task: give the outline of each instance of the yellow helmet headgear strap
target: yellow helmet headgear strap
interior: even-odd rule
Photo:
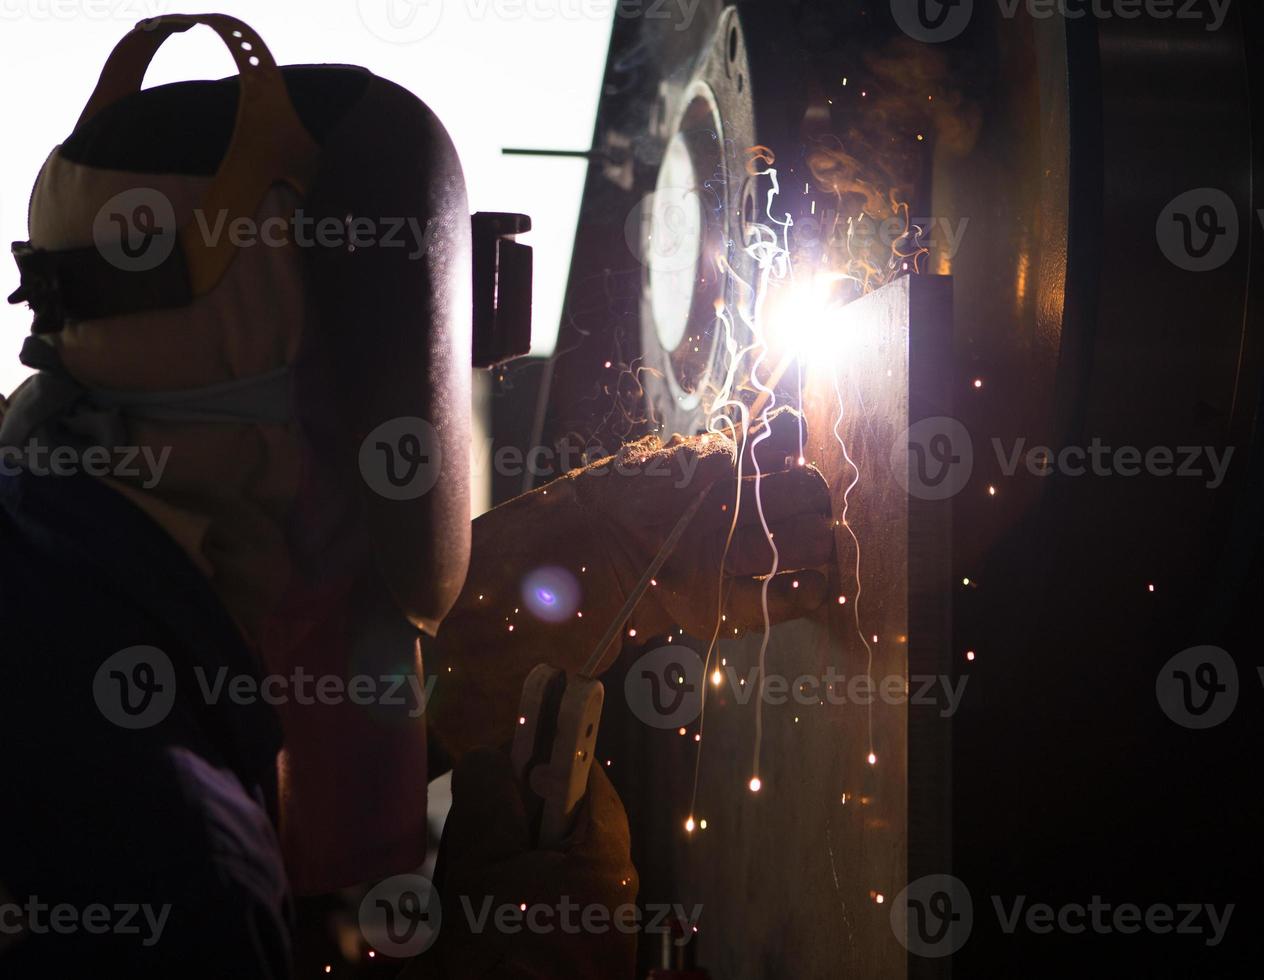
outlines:
[[[282,76],[271,53],[257,33],[244,22],[222,14],[175,14],[143,20],[113,49],[95,89],[77,123],[82,125],[109,105],[140,90],[146,72],[159,47],[171,36],[200,24],[212,28],[229,49],[241,79],[234,133],[201,208],[207,217],[224,214],[228,220],[253,217],[267,190],[277,182],[288,183],[304,196],[314,180],[319,150],[295,114]],[[196,221],[180,229],[179,242],[184,255],[192,296],[202,295],[213,289],[235,257],[234,245],[223,235],[213,245],[201,234]]]
[[[82,126],[107,107],[139,91],[152,58],[164,41],[197,25],[209,26],[229,48],[241,77],[236,119],[230,142],[201,205],[202,224],[217,225],[221,215],[228,226],[236,219],[253,217],[270,187],[285,182],[305,197],[315,179],[320,150],[298,118],[275,60],[257,33],[244,22],[222,14],[178,15],[144,19],[115,46],[77,124]],[[178,231],[175,249],[157,268],[127,272],[113,267],[94,246],[58,251],[35,250],[29,243],[15,243],[14,251],[22,276],[22,285],[8,301],[30,303],[36,314],[34,333],[59,332],[67,318],[81,320],[181,305],[216,288],[237,253],[231,236],[206,237],[196,217]]]

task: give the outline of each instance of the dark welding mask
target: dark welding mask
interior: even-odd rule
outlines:
[[[39,372],[16,392],[0,430],[0,445],[106,447],[112,466],[103,476],[162,523],[206,572],[242,625],[258,624],[286,596],[316,597],[359,559],[375,566],[396,606],[417,626],[433,631],[453,604],[466,574],[470,543],[470,371],[526,353],[530,338],[531,249],[513,240],[530,225],[519,215],[469,214],[459,158],[439,120],[410,92],[363,69],[338,66],[278,68],[256,32],[231,17],[174,15],[143,21],[115,47],[71,137],[53,152],[40,173],[30,204],[30,242],[14,245],[22,283],[9,301],[29,303],[36,317],[22,359]],[[166,39],[199,23],[211,27],[231,51],[240,74],[232,79],[140,88],[151,58]],[[127,446],[151,449],[130,472],[117,465]]]

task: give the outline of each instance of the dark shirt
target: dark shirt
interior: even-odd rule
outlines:
[[[129,501],[91,477],[0,476],[0,749],[4,754],[0,799],[0,977],[277,978],[290,976],[290,902],[275,828],[276,762],[281,730],[271,706],[233,703],[222,688],[216,700],[201,693],[222,674],[259,676],[258,665],[206,580],[167,534]]]

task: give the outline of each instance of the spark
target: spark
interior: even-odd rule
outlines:
[[[867,656],[866,676],[872,684],[873,650],[862,629],[860,613],[860,601],[863,590],[861,575],[861,547],[859,539],[851,525],[849,518],[850,494],[861,480],[861,471],[849,452],[840,430],[846,415],[845,403],[839,380],[838,371],[833,369],[832,376],[839,411],[832,432],[842,451],[844,459],[854,472],[853,479],[843,492],[842,525],[850,537],[855,548],[854,576],[856,583],[855,601],[852,605],[855,630],[865,648]],[[873,705],[871,700],[866,706],[867,738],[869,745],[873,746]],[[876,761],[871,748],[869,756],[871,766]],[[839,604],[845,604],[845,596],[839,595]],[[878,641],[875,634],[874,642]]]

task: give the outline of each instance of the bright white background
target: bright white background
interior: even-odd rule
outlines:
[[[472,210],[518,211],[532,215],[535,231],[522,239],[535,248],[534,352],[549,353],[555,341],[586,165],[583,160],[503,157],[501,147],[586,149],[590,142],[613,17],[612,0],[182,0],[0,0],[0,133],[0,243],[0,392],[8,394],[27,373],[16,357],[31,322],[28,308],[2,304],[17,282],[16,268],[7,255],[8,242],[26,239],[26,208],[32,183],[48,152],[69,133],[112,47],[138,19],[162,13],[211,10],[243,18],[259,32],[280,64],[341,63],[361,65],[406,87],[430,105],[451,133],[464,165]],[[168,40],[153,63],[146,85],[233,74],[233,61],[214,34],[203,27]]]

